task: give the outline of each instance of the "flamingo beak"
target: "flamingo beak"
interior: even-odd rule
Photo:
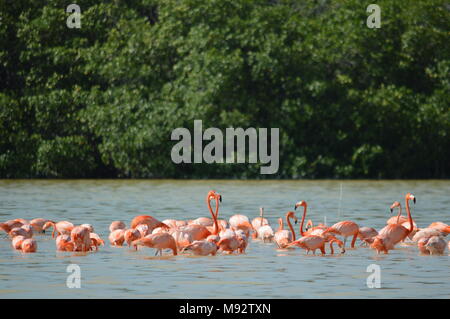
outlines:
[[[391,207],[390,210],[391,214],[393,211],[393,209]]]
[[[413,201],[413,203],[416,204],[416,198],[414,196]]]

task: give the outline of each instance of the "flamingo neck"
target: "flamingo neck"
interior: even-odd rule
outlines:
[[[211,199],[208,199],[207,204],[208,204],[208,208],[212,216],[214,223],[213,235],[217,235],[219,232],[219,227],[217,217],[218,219],[219,202],[217,198],[215,198],[216,204],[216,209],[214,213],[210,204]]]
[[[410,212],[409,201],[407,196],[405,199],[405,201],[406,209],[408,218],[410,225],[409,233],[411,233],[413,230],[413,222],[412,217]]]
[[[295,231],[294,230],[292,225],[290,221],[290,215],[286,215],[286,219],[288,226],[290,229],[293,235],[293,241],[297,240],[296,239]]]
[[[398,225],[399,221],[402,211],[401,205],[399,205],[399,213],[398,214],[396,223],[397,223]]]
[[[303,231],[303,227],[306,216],[306,213],[307,207],[305,204],[304,209],[304,210],[301,223],[300,228],[300,232],[301,236],[304,236],[305,234]]]
[[[277,231],[279,231],[283,230],[283,219],[281,218],[278,219],[279,227]]]
[[[261,207],[260,218],[260,222],[261,220],[260,225],[262,228],[263,224],[263,215],[264,211]]]

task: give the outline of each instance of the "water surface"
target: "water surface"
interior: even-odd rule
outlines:
[[[11,249],[10,241],[2,236],[0,240],[0,298],[431,298],[450,298],[449,256],[420,256],[415,246],[400,245],[388,255],[378,255],[371,249],[359,247],[344,254],[324,257],[308,255],[302,250],[278,250],[274,244],[252,241],[244,255],[196,257],[186,255],[154,257],[154,249],[143,248],[136,252],[127,248],[112,248],[108,243],[97,252],[86,254],[56,252],[54,240],[48,234],[35,236],[38,242],[38,253],[25,255]],[[30,219],[40,217],[56,220],[69,220],[75,224],[90,223],[107,242],[109,224],[114,220],[122,220],[128,224],[135,215],[148,214],[162,220],[167,218],[190,219],[209,215],[204,199],[208,190],[214,189],[223,195],[223,201],[219,214],[222,219],[237,213],[244,214],[252,218],[258,215],[260,206],[265,206],[265,215],[276,229],[276,219],[293,209],[295,202],[305,199],[308,203],[308,217],[317,223],[325,221],[330,225],[341,220],[353,220],[361,226],[368,226],[380,229],[390,216],[389,207],[395,199],[404,203],[404,194],[411,191],[417,198],[417,204],[412,207],[412,215],[419,227],[425,227],[435,220],[449,223],[450,181],[237,181],[207,180],[203,181],[93,180],[0,180],[0,221],[16,218]],[[66,285],[69,264],[78,264],[81,269],[81,289],[69,289]],[[372,264],[381,266],[381,289],[367,288],[367,267]]]

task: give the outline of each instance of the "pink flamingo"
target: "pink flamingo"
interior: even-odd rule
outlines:
[[[47,228],[53,227],[52,238],[55,238],[55,233],[57,237],[57,235],[64,234],[70,235],[71,232],[74,227],[75,226],[71,223],[67,221],[61,221],[56,223],[52,221],[49,221],[44,224],[43,228],[44,232]]]
[[[239,214],[234,214],[228,221],[231,228],[231,229],[235,230],[240,229],[244,231],[246,235],[246,236],[250,236],[250,233],[255,230],[249,220],[247,216]]]
[[[9,234],[12,229],[15,228],[19,228],[23,226],[24,224],[21,222],[17,220],[9,220],[3,223],[0,223],[0,229],[2,229],[5,233]]]
[[[37,251],[37,243],[35,239],[31,238],[28,238],[23,240],[21,246],[22,252],[27,253],[32,253]]]
[[[170,234],[166,233],[158,233],[156,234],[152,234],[140,239],[133,241],[132,244],[134,246],[145,246],[151,248],[156,248],[157,250],[155,256],[159,252],[162,257],[162,249],[172,249],[173,255],[177,255],[177,246],[174,238]]]
[[[91,244],[90,247],[91,249],[95,248],[95,250],[98,250],[98,246],[102,245],[103,246],[105,245],[104,240],[100,238],[101,237],[97,234],[92,232],[88,235],[90,235]]]
[[[141,234],[139,230],[135,229],[127,229],[124,233],[124,239],[128,246],[131,248],[131,244],[132,242],[141,238]],[[135,250],[137,250],[137,246],[135,246]]]
[[[13,228],[9,233],[10,238],[13,238],[20,235],[26,238],[31,238],[33,234],[32,229],[33,228],[29,225],[24,225],[20,227]]]
[[[378,235],[378,231],[373,228],[369,227],[360,227],[359,230],[358,234],[358,238],[362,241],[362,244],[369,244],[373,242],[373,238]]]
[[[221,251],[223,251],[229,254],[230,254],[239,249],[241,245],[241,241],[236,237],[238,236],[229,236],[231,237],[227,237],[221,238],[217,245]]]
[[[213,221],[213,227],[208,227],[201,225],[193,223],[179,229],[180,232],[177,232],[174,237],[181,236],[182,241],[185,242],[185,239],[188,238],[193,241],[197,240],[201,240],[206,238],[210,235],[215,235],[219,233],[218,216],[219,207],[219,203],[222,202],[222,196],[213,190],[212,190],[207,193],[206,200],[207,205],[212,217]],[[213,212],[211,205],[211,200],[215,200],[216,204],[215,212]]]
[[[390,249],[391,251],[397,243],[405,239],[413,229],[413,222],[410,211],[409,204],[409,200],[413,200],[414,203],[416,203],[416,199],[411,193],[407,193],[405,197],[405,201],[408,218],[410,225],[410,230],[401,225],[397,224],[391,224],[384,227],[374,239],[371,247],[379,252],[383,251],[386,255]]]
[[[45,233],[45,231],[43,228],[44,225],[49,221],[48,219],[40,218],[36,218],[30,221],[30,225],[32,226],[34,231],[37,233]]]
[[[408,228],[409,221],[407,217],[401,215],[401,211],[402,211],[400,203],[396,201],[391,205],[390,210],[392,214],[394,207],[399,207],[399,211],[397,216],[394,216],[389,219],[388,218],[387,225],[392,224],[399,224],[406,228]],[[414,235],[418,230],[416,223],[415,223],[413,219],[413,229],[408,236],[411,240],[412,239]]]
[[[24,236],[20,235],[19,235],[12,238],[12,245],[16,250],[20,250],[23,248],[21,248],[22,243],[26,238]]]
[[[125,230],[123,229],[117,229],[110,233],[109,238],[108,236],[111,245],[114,246],[122,246],[125,239],[124,236]]]
[[[74,251],[75,245],[74,247],[74,243],[71,240],[70,236],[65,234],[63,234],[56,237],[56,247],[58,251]]]
[[[296,238],[294,229],[290,221],[290,218],[294,218],[295,222],[296,223],[297,223],[297,219],[294,212],[291,211],[286,214],[286,221],[290,230],[284,230],[283,227],[283,222],[282,218],[278,218],[279,224],[279,228],[275,234],[274,235],[274,239],[276,243],[279,248],[287,248],[292,241],[295,241]]]
[[[109,229],[111,234],[114,230],[120,229],[124,229],[125,230],[126,228],[126,224],[121,221],[114,221],[110,224]]]
[[[73,249],[76,251],[81,251],[86,252],[90,250],[91,245],[91,241],[89,228],[82,226],[77,226],[72,229],[70,236],[71,240],[74,244],[75,248]]]
[[[443,236],[445,236],[450,233],[450,226],[444,223],[440,222],[433,222],[427,227],[430,228],[435,229],[441,232]]]
[[[311,234],[309,235],[303,232],[303,227],[307,211],[307,201],[301,201],[295,204],[295,209],[301,206],[304,208],[303,213],[302,219],[300,227],[300,232],[301,238],[290,243],[289,246],[296,246],[306,250],[308,254],[308,252],[312,250],[314,255],[316,249],[320,249],[323,256],[325,253],[325,247],[324,249],[325,242],[325,238],[322,236],[313,235]],[[325,232],[323,229],[315,229],[320,231],[324,236]]]
[[[324,234],[329,233],[333,233],[344,237],[342,252],[344,253],[345,251],[345,246],[347,239],[347,237],[352,236],[353,236],[353,238],[351,244],[351,248],[355,248],[355,243],[358,235],[359,229],[359,227],[355,222],[351,221],[341,221],[337,223],[330,227],[325,230]]]
[[[440,236],[433,236],[429,237],[421,238],[418,242],[418,247],[420,252],[424,254],[437,255],[442,255],[444,252],[447,244],[445,240]]]
[[[218,248],[217,245],[216,238],[212,237],[215,235],[211,235],[213,236],[209,236],[206,240],[199,241],[195,241],[191,244],[185,247],[182,251],[186,251],[187,250],[192,251],[194,255],[206,256],[209,255],[215,256],[217,252]]]
[[[135,228],[139,225],[141,224],[145,224],[148,226],[150,234],[152,232],[154,228],[159,227],[170,228],[169,226],[165,224],[153,217],[148,215],[141,215],[133,218],[130,228]]]

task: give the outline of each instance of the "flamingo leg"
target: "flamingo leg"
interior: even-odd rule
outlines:
[[[354,248],[357,237],[357,232],[353,237],[351,244],[351,248]]]

